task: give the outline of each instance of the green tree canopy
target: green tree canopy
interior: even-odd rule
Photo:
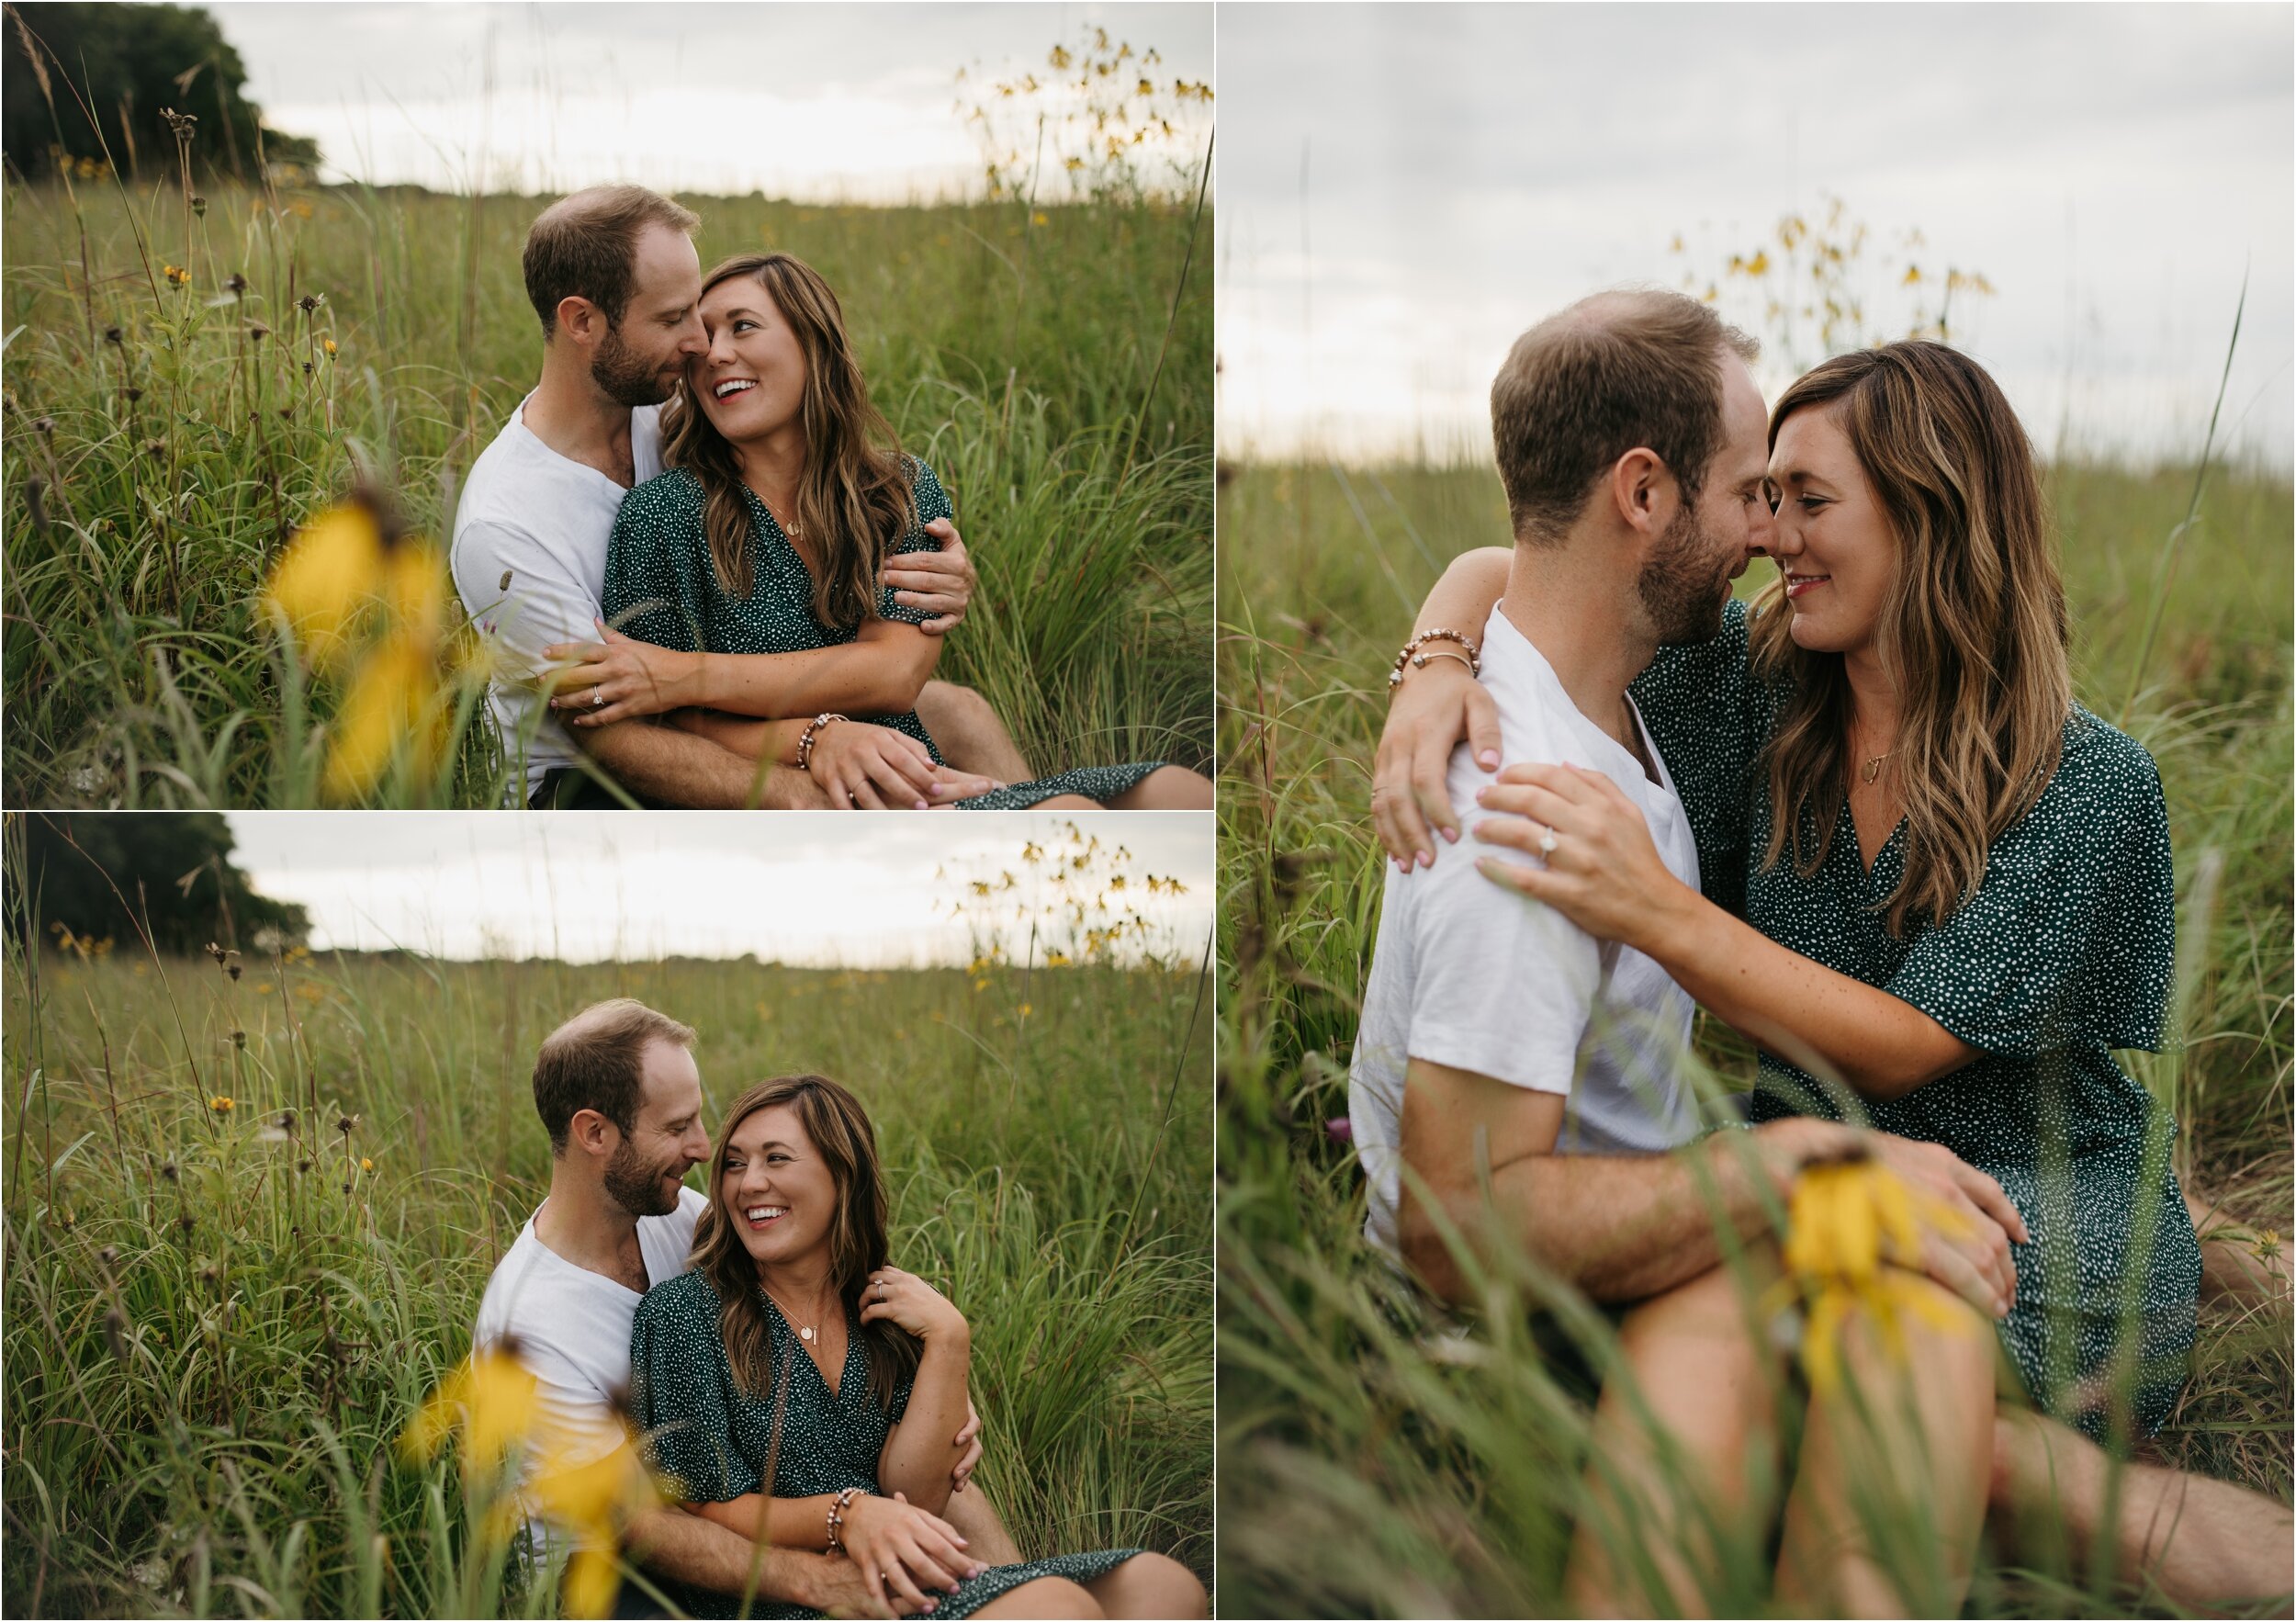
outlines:
[[[6,39],[0,50],[0,138],[7,163],[27,178],[52,174],[59,147],[68,159],[114,163],[123,171],[147,175],[172,172],[176,165],[175,139],[163,113],[167,108],[197,119],[190,154],[195,175],[261,178],[258,162],[314,167],[321,157],[315,142],[262,129],[260,109],[244,97],[245,68],[213,17],[204,9],[153,4],[38,3],[6,6]]]
[[[300,944],[310,927],[304,907],[261,896],[231,861],[234,837],[219,813],[118,812],[23,814],[23,840],[8,839],[11,925],[21,930],[28,922],[42,945],[56,946],[69,934],[90,942],[111,939],[121,951],[141,944],[136,922],[142,919],[160,951],[189,954],[211,942],[248,952]]]

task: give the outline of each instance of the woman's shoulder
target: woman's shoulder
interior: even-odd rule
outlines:
[[[703,1272],[691,1270],[653,1285],[640,1301],[635,1322],[636,1325],[680,1324],[704,1319],[714,1323],[722,1312],[722,1303],[714,1285]]]
[[[2065,816],[2077,817],[2089,823],[2124,821],[2156,805],[2162,794],[2157,766],[2148,750],[2134,738],[2076,703],[2064,726],[2058,768],[2041,798]]]
[[[920,457],[905,451],[901,459],[919,516],[920,524],[937,517],[949,515],[951,510],[950,499],[934,468]]]
[[[696,474],[686,468],[671,468],[632,488],[624,498],[618,513],[618,524],[634,521],[654,523],[692,518],[697,522],[706,504],[706,494]]]

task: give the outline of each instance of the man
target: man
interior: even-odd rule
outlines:
[[[524,766],[523,802],[538,806],[621,804],[596,782],[601,772],[639,800],[688,806],[826,806],[829,802],[802,772],[769,769],[678,727],[629,719],[594,727],[566,727],[549,711],[545,692],[551,660],[599,637],[605,557],[614,516],[627,490],[662,471],[658,408],[707,344],[697,308],[702,276],[691,236],[698,217],[644,187],[619,186],[578,192],[547,208],[530,229],[523,253],[524,280],[546,341],[541,379],[471,469],[456,512],[451,562],[462,603],[490,634],[503,665],[490,686],[489,707],[504,750]],[[926,686],[917,706],[954,766],[938,773],[934,798],[944,802],[1030,775],[999,721],[978,694],[937,681]],[[941,635],[962,619],[975,580],[957,531],[941,522],[928,526],[943,549],[906,554],[885,576],[903,604],[934,614],[922,628]],[[790,716],[835,706],[804,703],[804,655],[712,656],[713,665],[737,687],[788,695]]]
[[[618,1412],[629,1383],[632,1324],[639,1301],[650,1286],[683,1272],[696,1222],[709,1201],[681,1180],[710,1155],[692,1029],[625,997],[586,1008],[545,1039],[534,1072],[534,1098],[555,1155],[549,1193],[498,1265],[482,1299],[473,1336],[474,1350],[510,1342],[537,1383],[537,1447],[573,1463],[609,1452],[627,1436]],[[631,1557],[661,1576],[696,1587],[739,1594],[759,1552],[749,1539],[673,1507],[647,1514],[631,1528]],[[759,1572],[760,1594],[826,1611],[889,1614],[850,1559],[768,1548]],[[976,1417],[957,1440],[963,1448],[944,1526],[952,1546],[981,1565],[1019,1560],[1009,1538],[979,1492],[963,1491],[979,1454]],[[530,1519],[535,1549],[546,1549],[551,1529]]]
[[[1446,1234],[1526,1248],[1567,1283],[1627,1312],[1620,1338],[1642,1399],[1700,1474],[1708,1509],[1744,1538],[1767,1536],[1748,1477],[1749,1450],[1767,1435],[1768,1356],[1744,1331],[1723,1247],[1734,1236],[1762,1264],[1766,1195],[1784,1195],[1811,1159],[1871,1154],[1932,1194],[1963,1220],[1924,1234],[1932,1310],[1966,1334],[1919,1325],[1909,1377],[1851,1347],[1862,1383],[1907,1380],[1916,1403],[1900,1455],[1930,1460],[1915,1483],[1965,1561],[1982,1516],[1993,1369],[1981,1326],[2014,1292],[2007,1238],[2023,1228],[1998,1187],[1941,1149],[1802,1119],[1705,1139],[1685,1070],[1693,1003],[1658,965],[1485,880],[1469,862],[1390,873],[1351,1076],[1351,1118],[1371,1191],[1367,1233],[1445,1300],[1464,1303],[1473,1292]],[[1667,866],[1694,888],[1699,873],[1693,834],[1669,773],[1626,691],[1660,645],[1711,636],[1735,576],[1768,528],[1764,408],[1747,366],[1754,346],[1694,301],[1661,292],[1590,298],[1523,335],[1493,386],[1494,435],[1515,534],[1507,589],[1477,648],[1455,637],[1425,636],[1411,652],[1433,664],[1479,663],[1506,760],[1570,763],[1605,776],[1640,808]],[[1684,1504],[1614,1503],[1662,1492],[1649,1432],[1615,1388],[1601,1399],[1591,1499],[1568,1578],[1574,1602],[1591,1611],[1628,1605],[1587,1525],[1605,1512],[1654,1515],[1660,1573],[1677,1605],[1698,1604],[1697,1567],[1715,1558]],[[1861,1549],[1846,1478],[1851,1440],[1806,1447],[1784,1507],[1779,1586],[1789,1602],[1853,1614],[1905,1603]],[[1449,788],[1471,828],[1479,762],[1462,749],[1450,763]],[[1954,1434],[1955,1392],[1982,1418],[1975,1437]],[[1407,685],[1428,666],[1398,661]]]
[[[1699,1201],[1718,1199],[1737,1233],[1756,1232],[1744,1155],[1713,1158],[1725,1146],[1747,1147],[1782,1194],[1801,1157],[1839,1145],[1778,1134],[1786,1121],[1681,1155],[1564,1164],[1550,1149],[1614,1155],[1675,1145],[1692,1116],[1674,1067],[1688,1033],[1690,1000],[1640,957],[1592,941],[1546,908],[1507,908],[1463,855],[1437,864],[1429,823],[1453,842],[1482,818],[1477,794],[1503,760],[1565,761],[1604,772],[1637,802],[1676,875],[1697,885],[1694,849],[1624,690],[1660,642],[1704,640],[1717,627],[1720,580],[1767,537],[1761,402],[1742,366],[1723,358],[1721,403],[1741,459],[1716,457],[1698,518],[1670,521],[1708,531],[1715,551],[1653,536],[1664,491],[1639,461],[1662,401],[1584,375],[1650,364],[1648,348],[1589,337],[1652,319],[1701,347],[1751,348],[1669,295],[1608,295],[1588,300],[1525,336],[1494,388],[1494,429],[1517,532],[1514,550],[1464,558],[1431,596],[1420,621],[1488,641],[1480,686],[1440,659],[1409,667],[1380,747],[1373,805],[1384,846],[1397,855],[1356,1065],[1356,1132],[1374,1186],[1372,1237],[1400,1250],[1437,1291],[1456,1296],[1460,1280],[1425,1209],[1395,1187],[1395,1150],[1455,1218],[1474,1213],[1484,1156],[1501,1216],[1521,1241],[1601,1301],[1642,1301],[1621,1338],[1643,1390],[1725,1500],[1743,1493],[1745,1444],[1766,1421],[1768,1381],[1748,1359],[1736,1295],[1715,1269],[1716,1232]],[[2288,1509],[2220,1481],[2143,1465],[2115,1472],[2098,1447],[2057,1421],[2006,1405],[1964,1451],[1990,1460],[1985,1504],[1999,1530],[2063,1526],[2078,1548],[2110,1545],[2122,1572],[2196,1606],[2290,1589]],[[1972,1280],[1998,1281],[2004,1224],[2017,1222],[1988,1181],[1937,1148],[1879,1136],[1869,1147],[1936,1189],[1941,1176],[1988,1212],[1958,1245],[1930,1233],[1931,1273],[1986,1312]],[[1409,975],[1415,937],[1485,929],[1464,984],[1444,961]],[[1608,1396],[1597,1424],[1630,1480],[1642,1463]],[[1548,1051],[1517,1052],[1506,1034],[1536,1008]],[[1608,411],[1625,434],[1595,451],[1580,443]],[[1538,656],[1536,683],[1508,676],[1525,636]],[[1535,694],[1559,694],[1569,713],[1525,718]],[[1663,1573],[1685,1604],[1692,1593],[1678,1562]],[[1602,1574],[1573,1562],[1590,1605]],[[2203,1245],[2213,1278],[2231,1253]],[[1584,1040],[1564,1063],[1558,1030]],[[1922,1380],[1916,1394],[1936,1402],[1943,1381]]]

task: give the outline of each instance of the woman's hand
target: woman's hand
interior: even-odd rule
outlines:
[[[937,768],[926,745],[895,728],[861,721],[836,720],[816,729],[807,769],[833,807],[924,809],[996,787],[989,780]]]
[[[943,635],[962,622],[979,580],[957,529],[948,519],[937,519],[925,525],[925,533],[941,542],[940,549],[894,554],[887,558],[883,576],[884,584],[893,589],[896,605],[934,614],[918,627],[932,636]]]
[[[572,725],[592,728],[702,703],[701,678],[703,655],[660,648],[625,636],[598,621],[599,642],[546,646],[541,652],[546,660],[565,661],[549,673],[550,707]]]
[[[1501,731],[1497,711],[1489,693],[1460,660],[1437,657],[1424,667],[1412,667],[1394,693],[1374,760],[1371,807],[1379,839],[1401,871],[1434,864],[1433,825],[1452,843],[1459,838],[1459,824],[1446,786],[1450,757],[1457,742],[1467,740],[1482,770],[1494,772],[1500,765]]]
[[[1531,868],[1488,855],[1478,859],[1478,870],[1492,881],[1554,907],[1589,934],[1635,948],[1664,961],[1658,948],[1683,907],[1701,898],[1671,873],[1659,855],[1640,810],[1605,775],[1571,765],[1527,764],[1508,767],[1497,783],[1479,791],[1478,803],[1495,815],[1478,822],[1476,839],[1540,856],[1544,868]]]
[[[864,1290],[860,1317],[863,1324],[884,1320],[929,1345],[937,1338],[969,1342],[969,1324],[955,1307],[923,1279],[889,1266],[873,1270]]]
[[[842,1537],[844,1547],[867,1585],[888,1599],[906,1601],[912,1613],[928,1608],[934,1594],[956,1593],[959,1583],[986,1569],[965,1552],[966,1541],[946,1520],[908,1504],[903,1493],[887,1498],[870,1494],[858,1495],[846,1507]]]

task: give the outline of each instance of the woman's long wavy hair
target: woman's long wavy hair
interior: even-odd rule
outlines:
[[[813,548],[813,614],[825,625],[849,632],[874,615],[884,561],[894,545],[916,527],[917,513],[910,478],[893,429],[871,403],[861,368],[852,354],[837,297],[815,269],[792,254],[770,253],[732,257],[717,265],[703,281],[703,294],[732,278],[748,276],[763,289],[798,340],[807,366],[799,418],[805,438],[806,458],[793,514],[787,514]],[[747,597],[755,587],[751,514],[734,446],[719,434],[688,385],[681,384],[662,413],[663,461],[693,471],[706,491],[705,529],[717,583],[729,595]]]
[[[816,1075],[797,1075],[755,1084],[737,1098],[724,1118],[710,1165],[709,1205],[697,1222],[689,1262],[710,1281],[722,1303],[723,1337],[731,1369],[744,1391],[762,1399],[773,1389],[771,1333],[757,1265],[724,1211],[724,1178],[731,1137],[746,1118],[759,1110],[785,1105],[793,1109],[816,1151],[826,1161],[837,1189],[838,1206],[828,1234],[831,1276],[849,1316],[858,1313],[869,1274],[886,1264],[888,1203],[870,1120],[859,1101],[840,1085]],[[887,1320],[861,1325],[871,1400],[888,1409],[900,1384],[913,1375],[920,1360],[921,1344]]]
[[[2032,445],[2000,389],[1976,363],[1941,344],[1908,340],[1831,358],[1798,379],[1774,405],[1769,443],[1795,411],[1824,409],[1845,434],[1879,500],[1898,546],[1897,567],[1880,612],[1876,651],[1899,696],[1900,716],[1894,761],[1907,826],[1900,881],[1881,906],[1891,935],[1902,937],[1909,913],[1941,923],[1980,883],[1990,844],[2030,809],[2057,768],[2071,702],[2066,603]],[[1772,828],[1764,867],[1790,852],[1798,873],[1815,873],[1836,834],[1850,782],[1849,732],[1853,703],[1840,654],[1806,651],[1793,643],[1782,578],[1757,601],[1750,636],[1753,672],[1788,686],[1764,760]]]

